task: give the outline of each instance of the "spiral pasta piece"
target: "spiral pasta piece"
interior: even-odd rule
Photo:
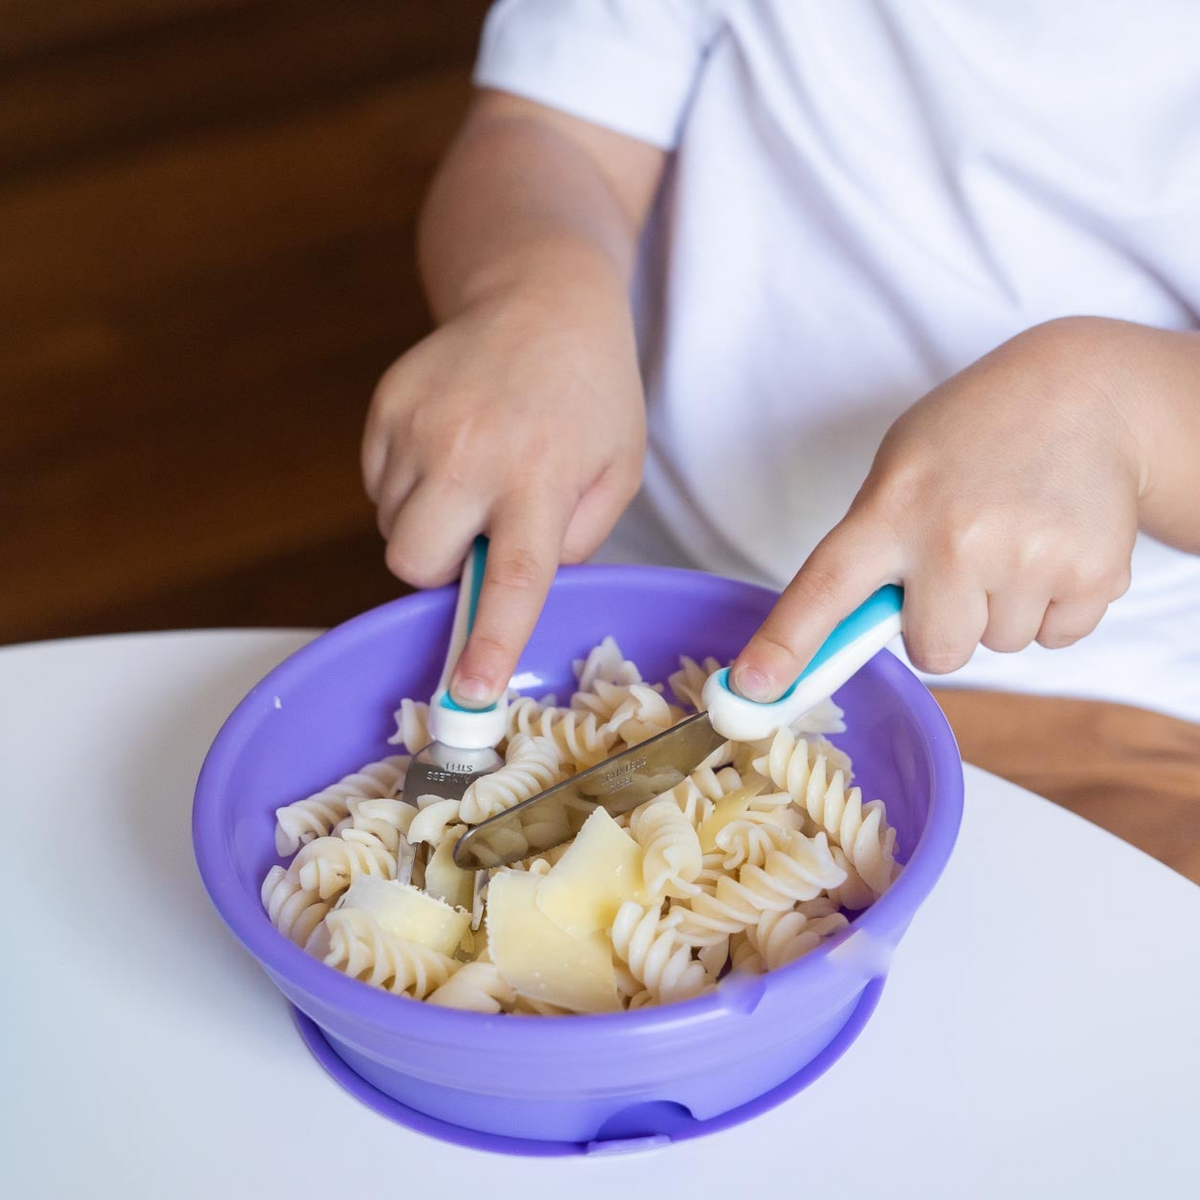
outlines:
[[[324,917],[331,945],[324,961],[357,979],[397,994],[407,994],[419,1000],[443,985],[460,966],[454,959],[427,947],[405,941],[384,930],[366,910],[344,908],[332,910]]]
[[[783,845],[769,853],[762,868],[749,864],[739,872],[737,884],[746,888],[762,910],[789,906],[778,903],[782,898],[791,902],[812,900],[826,889],[839,886],[845,880],[845,873],[834,861],[825,833],[821,832],[812,839],[800,833],[790,833]]]
[[[686,655],[679,657],[680,669],[669,676],[668,685],[679,702],[698,712],[706,709],[702,699],[702,690],[709,676],[721,669],[722,665],[717,659],[711,656],[705,658],[701,664]]]
[[[390,744],[402,744],[411,754],[415,754],[429,744],[431,740],[429,729],[429,707],[428,703],[406,699],[402,700],[394,715],[397,725],[397,731],[388,740]]]
[[[593,715],[599,725],[607,725],[617,713],[627,707],[631,700],[631,689],[633,685],[609,683],[603,680],[597,680],[592,690],[580,691],[574,694],[571,700],[571,709],[580,713]]]
[[[759,748],[759,752],[752,760],[752,769],[775,779],[771,771],[786,770],[792,755],[799,753],[800,746],[804,746],[810,770],[818,757],[825,757],[827,775],[840,769],[847,780],[852,779],[852,769],[849,757],[820,734],[803,736],[797,735],[790,727],[778,731],[773,737],[757,743],[746,743]],[[798,761],[791,765],[793,770],[803,776],[806,768]],[[761,758],[772,765],[770,770],[760,769],[758,763]],[[777,786],[786,786],[776,781]]]
[[[395,873],[395,858],[377,841],[357,842],[338,837],[318,838],[300,849],[290,869],[296,871],[302,888],[317,892],[322,900],[328,900],[348,888],[353,879],[361,874],[391,879]]]
[[[354,796],[348,802],[349,814],[339,834],[345,840],[361,842],[365,844],[376,842],[394,857],[398,851],[402,836],[406,834],[418,812],[414,806],[396,798],[381,798],[369,799]]]
[[[683,719],[684,714],[682,710],[672,705],[659,693],[646,685],[634,684],[628,688],[628,698],[612,713],[605,726],[628,746],[634,746],[669,729]]]
[[[770,911],[763,913],[757,925],[747,928],[747,938],[759,956],[764,970],[772,970],[798,959],[820,945],[823,940],[848,926],[848,920],[839,912],[813,918],[796,909],[788,911]]]
[[[428,1002],[440,1006],[480,1013],[497,1013],[514,1004],[517,997],[490,960],[481,957],[463,965],[427,996]]]
[[[700,962],[692,958],[690,948],[678,940],[671,924],[662,920],[657,907],[645,908],[633,901],[626,901],[618,909],[611,932],[614,951],[657,1003],[671,1003],[692,998],[712,989],[713,982]]]
[[[710,895],[714,895],[720,879],[726,877],[727,873],[724,867],[725,851],[718,850],[703,854],[701,871],[694,882],[701,891]]]
[[[730,938],[727,936],[718,941],[699,947],[696,957],[711,977],[715,979],[719,977],[729,958],[730,950]]]
[[[693,828],[697,829],[712,812],[714,807],[714,802],[702,793],[695,780],[689,777],[658,799],[670,798]]]
[[[720,800],[723,796],[744,786],[741,774],[732,766],[716,770],[703,766],[693,771],[689,778],[705,798],[714,802]]]
[[[582,714],[574,710],[565,710],[552,724],[549,735],[557,746],[562,760],[571,763],[576,771],[586,770],[598,764],[611,755],[618,737],[617,731],[600,724],[593,713]]]
[[[626,685],[642,682],[642,676],[635,664],[625,658],[614,638],[608,636],[589,652],[585,659],[574,661],[573,666],[580,692],[593,691],[598,682],[620,685]]]
[[[835,888],[829,889],[829,894],[840,906],[853,911],[858,911],[869,907],[876,898],[875,892],[866,883],[840,847],[833,846],[832,851],[835,862],[845,871],[847,877],[844,883]]]
[[[761,867],[765,864],[768,854],[783,847],[788,833],[798,831],[801,819],[798,813],[790,810],[787,815],[794,818],[796,824],[791,828],[772,819],[775,813],[748,813],[741,819],[732,822],[719,831],[715,839],[717,848],[724,853],[721,865],[724,872],[735,871],[748,863]]]
[[[844,712],[832,699],[825,699],[807,711],[789,725],[792,733],[797,736],[808,734],[822,735],[832,733],[840,733],[845,731]]]
[[[860,788],[855,787],[846,792],[843,770],[835,770],[831,779],[827,778],[827,754],[810,750],[806,742],[784,728],[776,734],[769,753],[755,762],[755,769],[769,776],[776,785],[784,788],[807,814],[816,828],[824,830],[839,847],[875,896],[882,895],[891,884],[895,866],[894,852],[895,832],[886,823],[884,806],[880,800],[863,805]]]
[[[417,797],[418,812],[411,821],[406,835],[410,843],[417,844],[426,843],[435,847],[440,844],[448,827],[460,821],[461,801],[450,798],[429,795]]]
[[[328,836],[338,822],[349,815],[348,801],[353,797],[374,798],[393,796],[402,786],[410,758],[406,755],[396,755],[366,765],[308,797],[276,809],[276,850],[282,856],[294,854],[301,846],[318,837]]]
[[[595,712],[541,705],[530,697],[520,697],[510,705],[508,735],[510,739],[520,735],[550,738],[558,748],[563,763],[572,765],[575,771],[585,770],[608,758],[617,739],[617,733],[600,722]]]
[[[507,763],[494,773],[479,777],[470,784],[464,793],[458,817],[468,824],[477,824],[539,793],[565,777],[558,749],[552,739],[519,734],[509,743]]]
[[[307,890],[302,887],[298,876],[275,864],[268,873],[261,888],[261,900],[270,920],[285,936],[302,947],[306,945],[315,930],[330,909],[315,890]]]
[[[518,695],[510,701],[507,711],[506,737],[511,739],[520,734],[531,736],[550,736],[553,725],[562,714],[571,710],[544,703],[531,696]]]
[[[630,831],[643,850],[643,880],[648,893],[654,897],[694,895],[700,890],[694,882],[702,869],[702,855],[699,837],[695,828],[678,806],[672,795],[668,794],[638,807],[631,816]]]
[[[613,961],[614,977],[618,993],[625,999],[627,1006],[629,1000],[644,990],[642,983],[633,974],[626,963],[614,955]]]
[[[811,900],[827,888],[839,886],[845,879],[845,874],[834,861],[824,832],[811,839],[799,833],[790,833],[782,846],[769,852],[762,867],[746,864],[736,878],[722,873],[712,894],[704,891],[688,900],[672,903],[671,912],[677,921],[676,932],[681,939],[695,946],[706,945],[758,923],[761,913],[770,910],[786,911],[798,901]]]
[[[744,930],[731,935],[729,941],[729,960],[732,969],[742,971],[761,972],[765,970],[760,956]]]

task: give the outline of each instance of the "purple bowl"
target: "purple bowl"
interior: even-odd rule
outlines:
[[[305,954],[271,926],[259,899],[261,879],[276,861],[273,810],[386,753],[399,698],[428,696],[435,687],[450,629],[455,592],[446,589],[406,597],[364,614],[330,631],[286,660],[247,695],[219,732],[199,776],[193,815],[194,847],[204,884],[222,917],[289,1000],[317,1026],[333,1051],[355,1074],[402,1106],[451,1125],[500,1137],[581,1143],[675,1130],[682,1116],[705,1122],[764,1097],[818,1058],[849,1022],[868,986],[884,979],[891,953],[946,864],[962,818],[962,764],[948,724],[929,692],[895,657],[881,652],[836,695],[849,729],[835,740],[851,755],[865,796],[885,798],[905,868],[890,891],[826,946],[766,976],[728,977],[715,993],[686,1003],[619,1014],[547,1018],[464,1013],[398,997],[351,979]],[[520,668],[533,692],[571,693],[571,661],[610,633],[650,679],[666,679],[681,653],[731,659],[751,635],[776,597],[768,590],[708,575],[662,568],[580,567],[561,570]]]

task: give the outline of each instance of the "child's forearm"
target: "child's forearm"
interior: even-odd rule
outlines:
[[[516,292],[560,306],[578,299],[582,305],[624,304],[638,238],[661,174],[663,154],[656,149],[513,96],[485,92],[478,97],[460,135],[440,168],[421,217],[418,256],[434,317],[445,322],[478,302]]]

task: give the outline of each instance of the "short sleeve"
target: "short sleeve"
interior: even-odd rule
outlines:
[[[474,73],[475,85],[514,93],[664,149],[675,147],[682,120],[709,45],[717,30],[722,0],[497,0],[487,16]]]

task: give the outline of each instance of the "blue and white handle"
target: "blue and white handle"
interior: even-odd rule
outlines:
[[[715,673],[705,682],[702,697],[714,729],[724,738],[744,741],[757,740],[769,736],[833,694],[901,630],[902,588],[888,584],[877,591],[835,628],[797,679],[779,700],[769,703],[758,703],[737,695],[730,687],[728,667]]]
[[[434,741],[459,749],[482,749],[495,747],[505,734],[508,702],[506,695],[486,709],[472,710],[461,707],[449,695],[449,683],[461,652],[474,626],[488,553],[488,539],[481,535],[476,538],[464,564],[446,661],[438,686],[431,700],[429,716],[430,734]]]

